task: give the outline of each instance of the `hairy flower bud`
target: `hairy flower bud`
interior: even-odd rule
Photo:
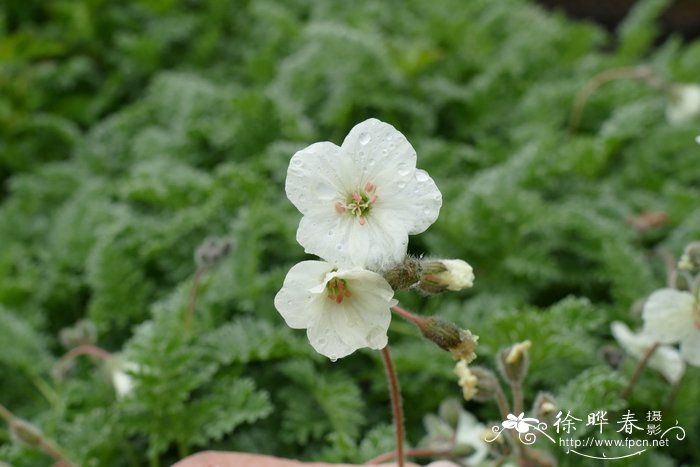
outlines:
[[[499,389],[499,383],[495,375],[490,370],[480,367],[469,368],[464,360],[460,360],[456,365],[454,372],[459,378],[458,383],[463,391],[463,396],[465,400],[474,400],[480,402],[484,402],[493,398]]]
[[[557,401],[551,393],[539,391],[534,401],[532,411],[534,417],[541,421],[544,421],[551,425],[555,419],[555,415],[559,412],[559,407]]]
[[[518,384],[522,382],[527,373],[529,362],[528,350],[531,345],[531,341],[527,340],[513,345],[499,351],[497,360],[499,369],[504,378],[510,382]]]
[[[40,431],[35,427],[27,422],[19,419],[15,419],[10,424],[11,437],[17,442],[28,446],[37,447],[41,445],[43,438]]]
[[[685,250],[678,263],[678,269],[686,271],[693,272],[700,269],[700,242],[695,241],[691,243],[686,246]]]
[[[59,340],[64,347],[70,349],[86,344],[93,345],[97,342],[97,331],[96,327],[92,321],[85,319],[81,319],[75,323],[72,327],[68,327],[61,330],[59,334]]]
[[[427,293],[431,294],[435,294],[447,291],[458,291],[473,286],[474,276],[472,267],[463,260],[455,259],[450,260],[442,259],[438,260],[432,259],[421,260],[421,267],[418,288]]]
[[[419,325],[421,331],[424,337],[430,340],[443,349],[451,352],[454,358],[463,360],[469,363],[476,358],[475,350],[477,345],[478,337],[473,335],[469,330],[464,330],[452,323],[437,317],[429,317]]]
[[[439,417],[451,426],[451,427],[456,428],[459,421],[460,414],[462,410],[462,404],[459,400],[454,398],[450,398],[443,401],[440,405],[438,411]]]
[[[216,237],[209,237],[196,249],[194,257],[198,267],[212,267],[216,265],[230,253],[232,245],[230,241],[228,240]]]
[[[385,279],[395,291],[408,289],[414,286],[418,283],[421,266],[419,260],[411,257],[407,256],[402,263],[397,265],[383,274]]]

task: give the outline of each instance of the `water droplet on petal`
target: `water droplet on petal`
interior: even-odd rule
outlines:
[[[367,133],[361,133],[359,137],[359,140],[360,144],[365,145],[369,143],[371,139],[370,135]]]
[[[329,235],[327,236],[332,236],[334,235],[334,231],[333,230],[329,230],[327,234]]]
[[[343,249],[343,245],[339,243],[339,244],[336,245],[336,249],[339,251],[342,251]]]
[[[332,362],[336,362],[338,359],[338,357],[334,354],[330,355],[329,357],[331,361]]]
[[[430,178],[426,172],[422,171],[417,171],[416,174],[416,180],[420,182],[422,182],[426,181]]]
[[[367,333],[366,340],[368,345],[373,348],[378,348],[382,347],[386,345],[387,337],[385,332],[382,328],[378,327],[374,327]]]
[[[300,167],[303,165],[303,161],[299,158],[295,158],[297,159],[292,159],[291,164],[296,167]]]
[[[400,182],[398,183],[397,184],[398,188],[401,189],[405,188],[406,184],[405,182]]]

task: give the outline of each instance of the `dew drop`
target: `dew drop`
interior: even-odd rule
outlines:
[[[339,251],[342,251],[343,249],[343,245],[339,243],[339,244],[336,245],[336,249]]]
[[[359,137],[359,140],[360,144],[365,145],[369,143],[371,139],[370,135],[367,133],[361,133]]]
[[[334,235],[334,231],[333,230],[329,230],[327,234],[328,236],[332,236]]]
[[[406,184],[405,182],[399,182],[397,185],[399,189],[401,189],[405,188]]]
[[[330,355],[329,357],[331,361],[332,362],[336,362],[338,359],[338,357],[334,354]]]
[[[299,158],[295,158],[297,159],[292,159],[291,164],[296,167],[300,167],[303,165],[303,161]]]
[[[366,340],[369,346],[373,348],[378,348],[383,347],[386,343],[387,337],[385,332],[382,328],[378,327],[373,327],[366,336]]]
[[[370,159],[368,162],[368,164],[370,167],[375,165],[375,161],[374,159]]]
[[[416,174],[416,180],[420,182],[422,182],[426,181],[430,178],[426,172],[422,171],[417,171]]]
[[[424,214],[427,215],[431,214],[431,210],[429,208],[425,208],[424,210]]]

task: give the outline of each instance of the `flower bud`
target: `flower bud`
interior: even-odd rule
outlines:
[[[41,446],[43,438],[40,431],[35,427],[27,422],[19,419],[14,419],[10,424],[11,437],[17,442],[28,446],[37,447]]]
[[[520,384],[526,375],[528,370],[529,362],[528,350],[531,345],[531,341],[527,340],[513,345],[499,351],[497,360],[499,369],[504,378],[511,383]]]
[[[695,84],[680,84],[672,87],[669,93],[669,98],[666,109],[666,117],[669,123],[673,125],[679,125],[691,122],[700,116],[700,86]]]
[[[700,269],[700,242],[692,242],[686,246],[685,250],[678,263],[678,269],[690,272],[693,272]]]
[[[559,410],[558,404],[553,395],[547,392],[539,391],[535,399],[533,405],[532,412],[537,420],[546,422],[549,426],[555,419],[555,417]]]
[[[480,367],[469,368],[464,360],[460,360],[456,365],[454,372],[459,378],[458,383],[463,391],[463,396],[465,400],[474,400],[480,402],[484,402],[489,400],[494,397],[499,389],[499,384],[497,378],[490,370]]]
[[[231,242],[228,240],[216,237],[209,237],[195,250],[195,262],[199,268],[206,267],[214,267],[231,252]]]
[[[422,261],[418,286],[423,291],[430,294],[435,294],[443,292],[447,290],[452,291],[458,291],[473,286],[474,276],[472,267],[464,261],[458,259],[446,260],[444,259],[440,260],[428,259]]]
[[[407,256],[404,261],[404,262],[395,266],[383,275],[385,279],[390,285],[394,291],[409,289],[417,284],[419,280],[420,264],[417,259]]]
[[[469,330],[464,330],[449,322],[436,317],[429,317],[422,322],[419,326],[423,336],[432,341],[443,349],[451,352],[454,358],[464,360],[469,363],[476,358],[475,350],[477,345],[478,337],[473,335]]]
[[[68,327],[61,330],[59,334],[59,340],[65,348],[70,349],[83,345],[94,345],[97,340],[97,331],[96,327],[92,321],[85,319],[81,319],[75,323],[72,327]]]
[[[462,410],[462,404],[459,400],[454,398],[450,398],[445,400],[440,404],[438,412],[440,418],[450,425],[451,427],[456,428],[459,422],[460,414]]]

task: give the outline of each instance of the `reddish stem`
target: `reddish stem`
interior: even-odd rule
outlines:
[[[397,314],[410,321],[417,325],[421,330],[426,320],[419,316],[413,314],[402,308],[398,306],[394,306],[390,309]]]
[[[392,407],[396,436],[396,455],[399,467],[404,467],[404,435],[403,416],[400,392],[398,381],[393,365],[389,351],[388,345],[381,350],[381,352],[387,375],[389,385]]]

